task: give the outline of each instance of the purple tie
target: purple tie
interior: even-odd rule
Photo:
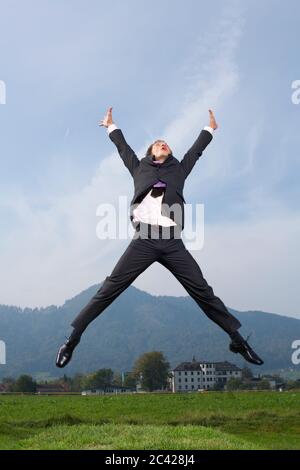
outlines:
[[[166,186],[166,183],[160,180],[152,186],[155,188],[166,188],[167,184]],[[155,160],[153,160],[153,164],[154,163],[158,165],[160,165],[160,162]]]

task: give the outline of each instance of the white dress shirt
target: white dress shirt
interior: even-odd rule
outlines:
[[[168,217],[162,215],[161,211],[162,209],[162,203],[163,195],[156,197],[152,197],[151,194],[152,188],[146,195],[139,205],[133,210],[133,222],[140,222],[157,226],[167,227],[176,225],[176,223]],[[107,133],[109,134],[114,130],[119,128],[114,124],[110,124],[107,128]],[[210,126],[206,126],[203,128],[213,135],[213,130]]]

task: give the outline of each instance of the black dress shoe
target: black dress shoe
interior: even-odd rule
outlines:
[[[71,339],[69,338],[59,349],[58,354],[57,352],[56,365],[57,367],[62,368],[66,366],[70,361],[72,357],[73,351],[80,341],[80,338],[76,339]]]
[[[239,335],[241,337],[236,339],[232,339],[231,344],[230,342],[229,348],[232,352],[236,353],[240,353],[247,361],[256,365],[262,365],[264,362],[254,351],[250,346],[246,340],[244,339]]]

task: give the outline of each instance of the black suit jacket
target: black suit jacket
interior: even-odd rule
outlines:
[[[130,218],[134,226],[136,225],[133,221],[133,210],[139,204],[146,194],[159,179],[163,181],[167,184],[162,203],[162,214],[170,218],[179,226],[181,230],[184,228],[184,205],[183,188],[186,179],[204,150],[212,139],[211,133],[206,130],[202,130],[193,145],[185,154],[181,161],[178,161],[171,153],[162,164],[158,165],[153,162],[153,157],[150,155],[139,160],[133,149],[129,146],[125,139],[121,129],[116,129],[109,133],[109,137],[116,146],[119,153],[125,165],[128,169],[134,180],[134,195],[131,202]]]

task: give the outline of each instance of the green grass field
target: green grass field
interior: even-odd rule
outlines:
[[[138,449],[157,450],[220,449],[300,449],[300,392],[233,392],[223,393],[217,392],[184,394],[148,394],[89,396],[0,396],[0,449]]]

